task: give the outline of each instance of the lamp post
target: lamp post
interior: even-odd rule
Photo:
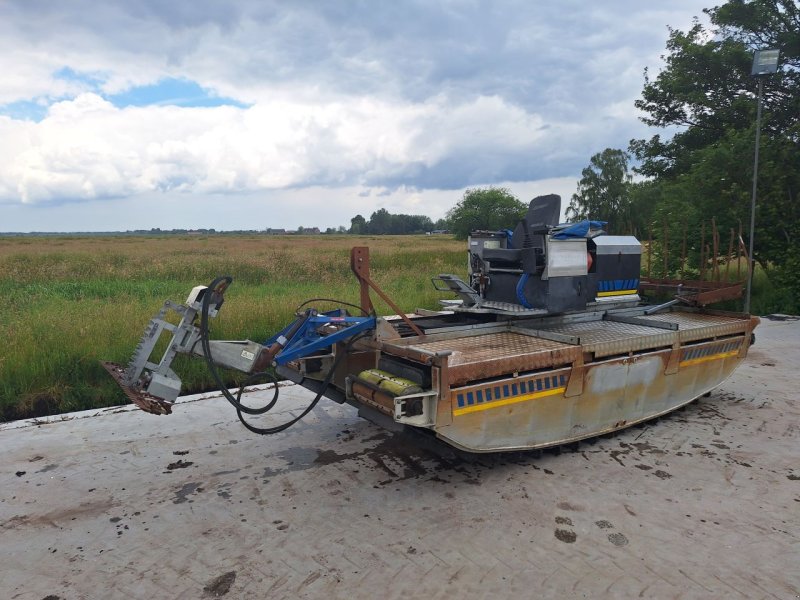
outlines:
[[[754,264],[753,252],[754,242],[755,212],[760,140],[760,127],[762,108],[763,77],[777,72],[777,67],[779,56],[779,50],[773,49],[769,50],[755,50],[751,75],[758,79],[758,92],[755,149],[754,158],[753,183],[752,187],[748,258],[749,264],[748,277],[744,309],[744,313],[749,313],[750,309]]]

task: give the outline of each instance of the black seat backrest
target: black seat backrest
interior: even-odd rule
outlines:
[[[561,201],[560,196],[553,194],[536,197],[531,201],[526,215],[515,228],[512,239],[513,248],[521,249],[535,247],[544,249],[544,236],[549,228],[558,224],[560,213]]]
[[[521,257],[523,271],[530,273],[538,273],[543,269],[545,260],[545,236],[550,228],[558,224],[561,204],[560,196],[553,194],[536,197],[531,201],[526,215],[515,228],[512,238],[513,247],[522,251]]]
[[[525,220],[527,220],[530,227],[545,226],[551,227],[558,225],[560,216],[561,202],[560,196],[555,194],[535,197],[530,203]]]

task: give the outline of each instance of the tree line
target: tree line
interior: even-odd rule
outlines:
[[[514,196],[507,188],[490,187],[474,188],[465,191],[461,200],[442,218],[435,221],[424,215],[393,214],[382,208],[372,213],[368,220],[359,214],[352,218],[348,233],[361,235],[368,234],[376,235],[393,234],[413,234],[434,232],[454,234],[458,239],[466,239],[470,232],[478,229],[495,230],[514,226],[524,215],[527,209],[527,205]]]
[[[395,234],[413,234],[426,233],[436,230],[448,230],[447,222],[442,219],[436,222],[432,221],[429,217],[422,215],[392,214],[384,207],[371,214],[370,218],[366,219],[359,214],[352,218],[349,233],[361,235],[368,234],[376,235]]]
[[[685,232],[690,249],[700,250],[702,225],[714,219],[720,232],[741,231],[748,241],[755,147],[758,80],[750,74],[755,49],[777,49],[781,52],[778,73],[762,77],[763,107],[758,171],[754,258],[779,292],[772,310],[800,311],[800,86],[800,5],[794,0],[729,0],[723,4],[703,11],[709,18],[709,28],[696,21],[688,31],[671,30],[664,55],[665,66],[655,77],[645,70],[642,96],[634,104],[643,114],[642,121],[653,128],[677,133],[668,136],[658,132],[647,139],[633,139],[626,150],[609,148],[592,156],[568,208],[567,217],[606,220],[613,232],[631,232],[645,239],[654,230],[675,248]]]

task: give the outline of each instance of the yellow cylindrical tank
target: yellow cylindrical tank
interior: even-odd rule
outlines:
[[[411,380],[396,376],[389,372],[378,369],[369,369],[359,373],[358,378],[368,382],[393,395],[398,396],[419,393],[423,391],[421,387]]]

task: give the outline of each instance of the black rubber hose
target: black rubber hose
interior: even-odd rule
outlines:
[[[338,363],[341,357],[338,357],[328,375],[323,382],[323,386],[312,402],[306,408],[300,415],[289,421],[278,426],[266,428],[260,428],[250,424],[244,419],[243,412],[237,406],[237,415],[241,423],[251,432],[261,435],[269,435],[278,433],[287,429],[302,419],[315,408],[329,386]],[[269,411],[277,400],[278,391],[277,382],[275,384],[275,393],[272,401],[267,406]]]
[[[240,385],[236,397],[237,402],[241,405],[241,397],[246,387],[250,385],[256,380],[265,377],[271,380],[274,391],[273,396],[269,403],[263,408],[259,414],[262,414],[272,409],[276,403],[279,395],[278,390],[278,380],[272,373],[265,371],[249,375]]]
[[[244,418],[243,414],[256,415],[264,414],[273,408],[277,402],[279,394],[279,389],[277,380],[272,374],[265,372],[250,375],[240,386],[236,398],[230,393],[219,375],[211,357],[209,338],[208,314],[211,295],[219,284],[223,282],[230,284],[233,279],[229,276],[221,276],[212,281],[203,297],[200,328],[200,338],[207,365],[212,376],[224,397],[235,407],[239,420],[249,431],[261,435],[266,435],[278,433],[287,429],[305,417],[318,403],[330,385],[336,370],[339,364],[353,343],[366,333],[362,333],[350,339],[347,343],[344,350],[337,356],[328,374],[324,380],[320,391],[304,411],[297,417],[278,426],[267,428],[260,428],[247,423]],[[266,376],[272,379],[274,392],[271,400],[264,407],[256,409],[250,408],[241,403],[241,397],[245,387],[251,381],[261,376]],[[308,310],[305,319],[310,316]]]
[[[233,281],[231,276],[223,276],[215,278],[208,287],[203,296],[202,308],[201,312],[200,335],[201,344],[209,371],[223,396],[239,411],[253,415],[263,414],[272,408],[277,400],[279,387],[275,386],[275,392],[272,400],[265,407],[259,408],[251,408],[243,405],[230,393],[221,378],[212,359],[211,354],[209,338],[209,327],[208,323],[210,298],[217,286],[221,283],[225,282],[229,285]]]
[[[312,298],[307,300],[302,303],[296,308],[295,313],[300,312],[301,309],[307,305],[313,302],[328,302],[357,309],[365,316],[370,316],[370,313],[366,311],[361,307],[357,305],[347,302],[335,299],[329,298]]]
[[[327,376],[323,381],[322,387],[313,400],[301,414],[290,421],[274,427],[264,428],[260,428],[252,425],[246,422],[241,411],[237,409],[237,415],[241,423],[251,432],[261,435],[269,435],[281,432],[287,429],[305,417],[319,402],[330,385],[336,370],[343,357],[345,356],[354,342],[365,334],[365,332],[350,339],[347,343],[344,349],[336,358]],[[269,405],[270,409],[274,404],[277,397],[277,393]],[[275,388],[277,391],[277,382]]]

